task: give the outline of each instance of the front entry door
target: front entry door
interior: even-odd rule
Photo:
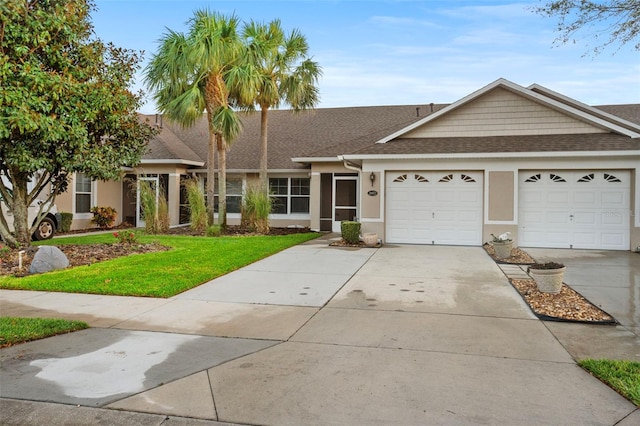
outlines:
[[[357,184],[358,180],[357,176],[334,176],[334,195],[333,218],[333,232],[341,232],[341,227],[340,223],[345,220],[350,221],[356,220],[358,215],[357,206]]]

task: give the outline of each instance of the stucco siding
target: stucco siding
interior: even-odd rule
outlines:
[[[457,109],[402,136],[408,138],[486,136],[533,135],[556,134],[605,133],[601,129],[543,105],[515,94],[505,89],[497,89],[486,94]]]
[[[514,172],[510,171],[490,171],[488,174],[489,183],[488,200],[488,221],[514,221],[514,216],[515,193],[514,184]]]

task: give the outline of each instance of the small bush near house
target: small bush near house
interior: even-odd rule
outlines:
[[[117,216],[117,212],[114,208],[110,207],[106,207],[94,206],[90,210],[93,215],[91,222],[97,225],[102,229],[107,229],[112,228],[114,224]]]
[[[266,191],[259,186],[249,186],[243,199],[242,212],[242,224],[246,223],[249,228],[261,234],[269,234],[269,214],[271,213],[272,203],[272,199]]]
[[[71,213],[65,212],[61,212],[60,215],[61,215],[60,232],[68,232],[70,231],[73,219],[73,214]]]
[[[206,231],[206,236],[209,237],[216,237],[220,236],[221,232],[221,228],[220,225],[212,225],[208,227]]]
[[[124,230],[126,231],[121,231],[113,233],[113,235],[116,239],[118,243],[123,244],[131,244],[138,243],[138,236],[134,231],[128,230]]]
[[[158,202],[158,222],[157,224],[159,233],[167,233],[170,227],[170,221],[169,210],[167,200],[165,196],[161,195],[160,194]]]
[[[168,211],[167,199],[162,194],[165,192],[160,187],[158,192],[159,196],[156,200],[156,191],[148,181],[139,181],[140,201],[145,222],[145,231],[150,234],[166,233],[168,231],[170,222]]]
[[[11,252],[11,250],[8,246],[0,245],[0,262],[8,260]]]
[[[190,227],[194,232],[203,233],[207,230],[208,222],[208,217],[205,202],[204,193],[201,187],[199,186],[198,181],[191,179],[186,182],[185,186],[189,205],[190,219],[191,224]]]
[[[341,221],[341,231],[342,237],[344,241],[350,244],[356,244],[359,242],[359,238],[361,227],[361,223],[353,221]]]

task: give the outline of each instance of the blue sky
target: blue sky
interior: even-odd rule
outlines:
[[[640,54],[629,46],[609,48],[593,58],[587,47],[595,41],[589,38],[578,39],[576,44],[554,46],[556,21],[533,13],[529,8],[541,3],[536,0],[516,2],[501,0],[369,0],[293,0],[260,1],[96,0],[98,10],[92,16],[97,36],[118,46],[145,51],[145,62],[157,48],[157,41],[166,30],[186,31],[186,23],[196,9],[207,8],[225,14],[235,14],[243,20],[268,21],[278,17],[286,30],[297,28],[307,37],[312,57],[324,68],[320,82],[321,108],[355,106],[442,103],[451,103],[502,77],[524,86],[537,83],[591,105],[640,103]],[[155,113],[155,106],[149,101],[141,111],[146,113]],[[140,76],[137,86],[144,87]]]

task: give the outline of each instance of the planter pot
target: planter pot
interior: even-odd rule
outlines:
[[[378,244],[378,238],[377,234],[373,233],[368,233],[363,235],[363,241],[366,247],[376,247]]]
[[[555,269],[529,269],[529,274],[535,281],[538,288],[541,292],[556,294],[560,292],[563,282],[563,277],[566,267]]]
[[[495,251],[496,256],[500,259],[505,259],[510,257],[511,255],[513,241],[508,241],[506,242],[493,242],[492,244]]]

